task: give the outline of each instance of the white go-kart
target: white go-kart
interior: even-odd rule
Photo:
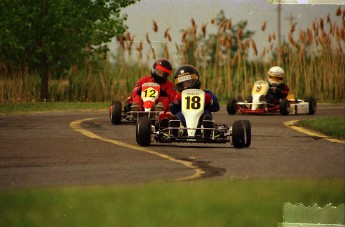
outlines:
[[[160,122],[157,121],[153,124],[148,118],[140,118],[136,125],[136,140],[139,145],[144,146],[148,146],[152,143],[170,143],[174,142],[183,143],[230,143],[236,148],[249,147],[251,143],[251,123],[247,120],[239,120],[234,122],[232,126],[229,127],[224,124],[217,125],[209,115],[202,117],[205,106],[205,91],[198,89],[188,89],[181,92],[181,105],[182,113],[185,119],[186,127],[183,126],[179,119],[175,116],[170,116],[166,125],[162,126]]]
[[[252,94],[249,100],[242,100],[230,98],[227,103],[227,111],[229,115],[236,114],[237,110],[241,113],[250,114],[256,114],[273,113],[280,112],[281,115],[296,114],[308,114],[312,115],[316,112],[317,106],[316,99],[311,97],[303,99],[296,99],[292,93],[289,93],[287,98],[280,100],[279,104],[271,104],[266,102],[265,97],[269,89],[269,85],[267,81],[259,80],[254,83],[252,90]]]

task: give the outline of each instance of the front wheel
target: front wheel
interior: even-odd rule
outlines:
[[[233,98],[230,98],[227,103],[227,111],[229,115],[233,115],[236,114],[237,110],[237,105],[236,107],[237,101],[237,100]]]
[[[245,130],[246,130],[244,125],[242,121],[235,121],[232,126],[232,143],[235,148],[243,148],[245,145]]]
[[[143,117],[139,119],[136,125],[136,139],[137,143],[141,146],[149,146],[151,142],[151,121],[149,118]]]
[[[249,147],[251,143],[251,124],[249,120],[242,120],[242,122],[245,128],[245,137],[246,141],[245,142],[244,147]]]
[[[290,111],[290,104],[288,100],[286,99],[282,99],[280,102],[279,107],[281,115],[288,115]]]
[[[317,109],[317,103],[315,98],[309,97],[310,98],[306,98],[305,101],[309,103],[309,113],[307,113],[311,115],[315,114],[315,113]]]

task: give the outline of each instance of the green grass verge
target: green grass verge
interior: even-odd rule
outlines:
[[[38,112],[59,111],[74,111],[90,109],[104,109],[109,107],[110,103],[100,102],[32,102],[30,103],[6,103],[0,104],[0,113],[7,114],[12,114],[29,113]]]
[[[161,226],[276,226],[283,221],[283,206],[285,202],[300,203],[310,206],[316,203],[321,206],[331,203],[336,206],[345,202],[344,188],[345,190],[344,179],[323,179],[317,180],[305,179],[289,180],[277,179],[235,180],[223,181],[216,179],[190,182],[160,183],[115,186],[45,189],[39,189],[0,191],[0,226],[140,226],[144,227]]]
[[[341,139],[345,139],[345,116],[341,117],[328,117],[304,120],[297,122],[297,125],[317,131],[318,131],[326,135]]]

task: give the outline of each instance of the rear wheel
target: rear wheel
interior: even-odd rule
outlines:
[[[230,98],[227,103],[227,111],[229,115],[231,115],[236,114],[237,110],[236,103],[237,105],[237,100],[233,98]]]
[[[111,106],[110,109],[110,119],[112,123],[112,124],[116,125],[120,124],[121,120],[121,116],[122,108],[121,102],[117,101],[113,101]]]
[[[245,142],[244,147],[249,147],[251,143],[251,124],[249,120],[242,120],[243,124],[245,128],[245,137],[246,141]]]
[[[115,104],[122,106],[121,102],[117,100],[113,100],[112,103],[112,105]]]
[[[235,121],[232,126],[232,143],[235,148],[241,148],[245,146],[245,130],[246,130],[242,121]]]
[[[202,122],[204,130],[203,129],[204,138],[209,139],[211,136],[213,131],[211,130],[207,130],[209,129],[213,129],[214,127],[213,121],[211,116],[208,114],[206,114],[203,118],[203,122]]]
[[[139,145],[144,146],[149,146],[151,142],[151,122],[149,118],[143,117],[139,119],[136,125],[136,140]]]
[[[279,107],[281,115],[288,115],[290,111],[290,104],[288,100],[286,99],[282,99],[280,102]]]
[[[317,109],[317,103],[315,98],[309,97],[305,99],[306,100],[304,101],[309,103],[309,113],[307,113],[311,115],[315,114],[315,113]]]

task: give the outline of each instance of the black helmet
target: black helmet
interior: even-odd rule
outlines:
[[[158,84],[161,84],[165,82],[171,74],[172,72],[172,66],[170,62],[166,59],[163,58],[161,59],[156,60],[152,67],[151,72],[152,77],[153,77]]]
[[[176,70],[174,76],[174,81],[176,89],[180,92],[184,90],[189,88],[200,89],[201,85],[199,72],[198,71],[194,66],[190,65],[183,65]]]

